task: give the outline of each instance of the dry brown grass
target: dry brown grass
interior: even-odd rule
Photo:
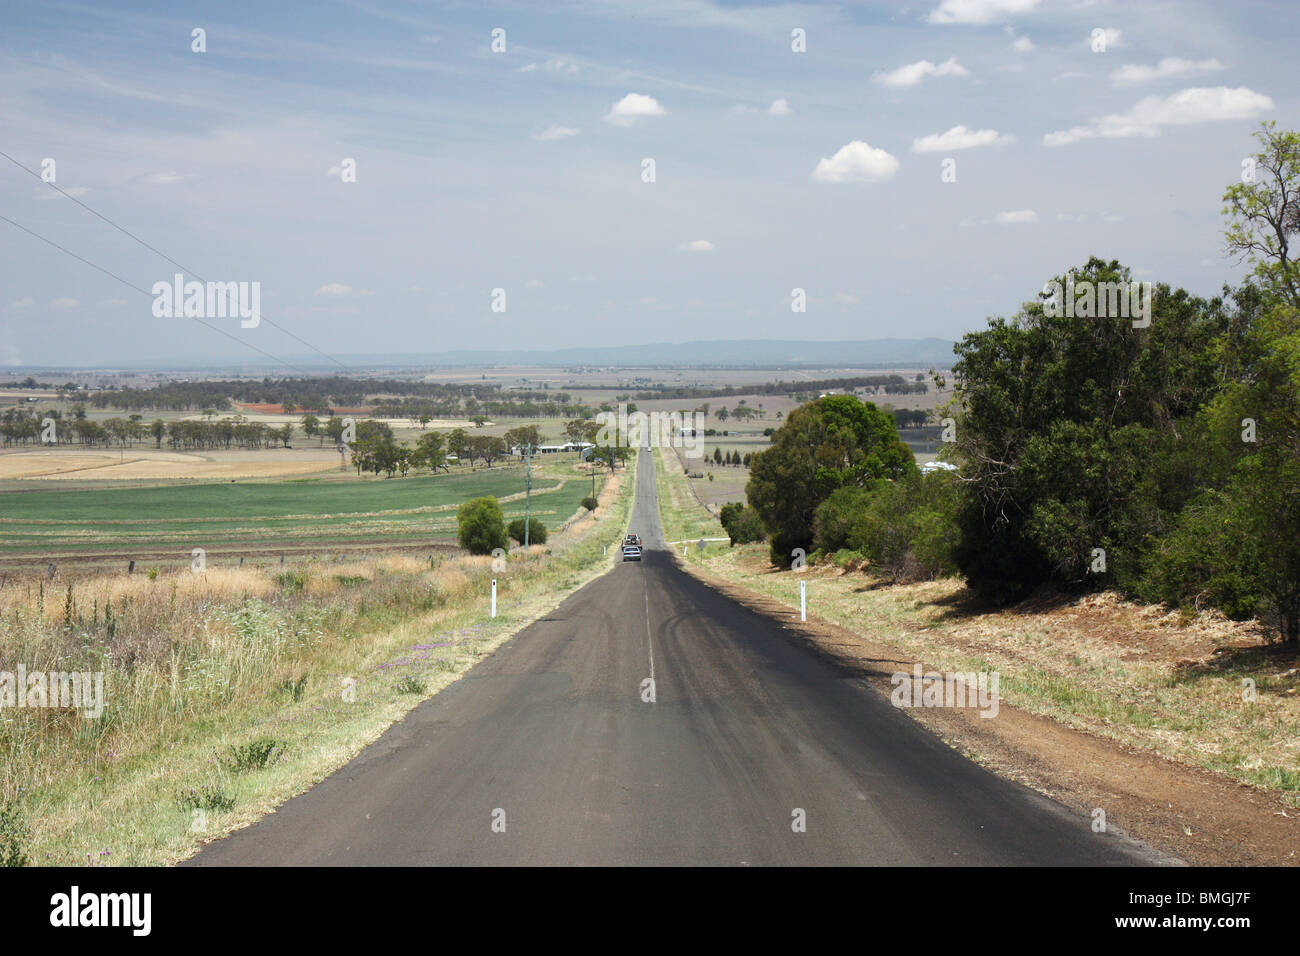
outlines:
[[[958,578],[893,586],[867,575],[821,566],[800,574],[808,585],[810,613],[898,649],[899,659],[917,660],[941,671],[993,670],[1001,674],[1001,696],[1008,704],[1061,721],[1071,727],[1147,749],[1183,762],[1223,772],[1238,780],[1300,795],[1300,672],[1296,653],[1271,643],[1257,622],[1232,622],[1216,612],[1189,615],[1127,601],[1114,593],[1042,598],[1003,610],[979,606]],[[746,546],[710,562],[709,571],[797,607],[799,582],[794,574],[772,572],[763,546]],[[1255,701],[1246,700],[1246,680],[1254,681]]]

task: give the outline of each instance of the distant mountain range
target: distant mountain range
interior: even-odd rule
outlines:
[[[948,367],[954,361],[953,342],[939,338],[907,339],[885,339],[851,341],[763,340],[720,340],[621,346],[581,347],[550,350],[461,350],[423,354],[338,356],[347,364],[452,367],[468,367],[512,365],[555,367],[585,366],[775,368],[812,367],[821,368]]]

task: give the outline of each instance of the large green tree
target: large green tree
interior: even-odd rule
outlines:
[[[1222,381],[1216,349],[1229,324],[1220,300],[1204,301],[1159,284],[1152,289],[1150,324],[1143,328],[1099,296],[1094,314],[1085,317],[1051,306],[1046,292],[1011,320],[991,319],[988,329],[966,335],[957,345],[956,453],[968,491],[959,514],[961,541],[956,557],[971,587],[998,603],[1019,598],[1046,581],[1072,585],[1099,583],[1136,587],[1146,540],[1167,533],[1178,510],[1196,490],[1194,469],[1188,469],[1196,414]],[[1091,258],[1083,267],[1055,280],[1062,285],[1131,283],[1132,275],[1117,263]]]
[[[861,487],[880,479],[899,479],[917,470],[911,450],[899,440],[892,416],[873,405],[848,395],[830,395],[804,405],[790,413],[784,424],[772,434],[772,446],[752,458],[746,495],[769,533],[771,561],[779,566],[789,566],[794,549],[812,550],[816,508],[836,490],[848,486]]]

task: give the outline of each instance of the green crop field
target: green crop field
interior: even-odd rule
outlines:
[[[192,548],[241,549],[251,553],[309,549],[313,543],[365,544],[417,539],[451,539],[456,535],[456,505],[473,497],[521,497],[502,503],[508,519],[523,515],[524,470],[518,466],[459,473],[382,480],[373,478],[189,483],[146,487],[46,488],[0,493],[0,555],[128,555],[143,551],[171,551],[187,555]],[[591,481],[558,465],[534,469],[531,513],[549,527],[556,527],[574,513],[591,490]]]

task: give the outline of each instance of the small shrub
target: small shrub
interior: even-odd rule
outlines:
[[[227,769],[234,773],[265,769],[281,757],[288,744],[273,738],[260,738],[247,743],[229,747],[222,762]]]
[[[466,501],[459,506],[457,514],[458,530],[458,541],[463,548],[476,555],[488,555],[496,548],[504,549],[509,545],[502,510],[496,498],[488,496]]]
[[[25,847],[30,837],[30,831],[21,808],[13,802],[0,803],[0,867],[22,867],[28,865]]]
[[[396,689],[399,693],[408,694],[422,694],[426,692],[427,684],[423,681],[411,674],[406,674],[396,684]]]
[[[305,589],[306,581],[306,575],[303,571],[297,570],[286,571],[276,574],[274,579],[276,584],[283,589],[290,592],[300,592]]]
[[[528,522],[528,534],[530,546],[534,544],[544,544],[547,539],[547,530],[545,526],[539,519],[529,517]],[[508,528],[508,533],[511,538],[522,544],[524,540],[524,519],[520,518],[511,522]]]
[[[596,498],[591,496],[588,496],[581,500],[581,506],[590,512],[595,510],[598,506],[598,502]]]
[[[157,580],[159,570],[156,566],[148,570],[147,575],[148,579],[152,582]]]
[[[845,548],[837,551],[830,555],[831,561],[835,567],[844,570],[857,570],[865,561],[864,555],[855,550]]]
[[[197,789],[192,788],[187,791],[178,791],[175,798],[176,805],[182,812],[187,813],[199,809],[221,812],[227,811],[233,808],[235,804],[235,798],[228,796],[220,787],[210,785]]]
[[[732,502],[723,506],[720,512],[720,521],[730,537],[732,546],[765,540],[766,532],[758,513],[751,507],[740,502]]]

